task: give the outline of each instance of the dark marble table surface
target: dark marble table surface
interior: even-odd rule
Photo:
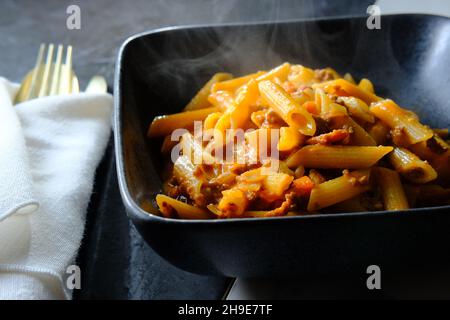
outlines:
[[[367,5],[374,1],[346,0],[341,1],[323,0],[175,0],[129,0],[125,1],[97,0],[84,1],[66,0],[1,0],[0,7],[0,75],[18,82],[34,64],[39,44],[43,42],[69,44],[74,45],[74,68],[80,80],[80,87],[84,89],[90,77],[96,74],[104,75],[112,87],[115,60],[119,46],[131,34],[165,26],[250,21],[281,20],[366,13]],[[230,279],[194,275],[180,270],[166,263],[148,247],[126,217],[118,191],[112,141],[97,172],[95,189],[90,206],[85,237],[79,259],[82,269],[82,289],[74,295],[78,298],[185,299],[218,299],[223,296]],[[72,4],[78,4],[81,10],[81,30],[68,30],[66,26],[66,8]]]

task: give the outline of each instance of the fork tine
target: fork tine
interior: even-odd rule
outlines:
[[[48,48],[47,56],[41,85],[38,97],[42,97],[47,95],[49,84],[50,72],[52,67],[53,59],[53,55],[54,45],[50,44]]]
[[[69,45],[67,49],[66,62],[67,67],[68,71],[67,75],[68,79],[68,93],[72,93],[72,89],[73,83],[72,85],[73,80],[72,71],[72,46]]]
[[[61,76],[61,84],[59,92],[59,94],[67,93],[71,93],[72,73],[72,46],[69,45],[67,48],[64,67]]]
[[[32,73],[32,78],[30,87],[25,99],[26,100],[32,99],[32,98],[36,97],[36,94],[38,90],[39,85],[39,81],[40,71],[42,66],[43,58],[46,46],[43,42],[40,46],[35,66]]]
[[[61,68],[62,54],[64,49],[62,44],[58,45],[58,46],[55,63],[54,65],[52,78],[51,85],[50,95],[54,95],[58,93],[58,89],[60,84],[60,78]]]

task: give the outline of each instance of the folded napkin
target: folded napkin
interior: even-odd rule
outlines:
[[[15,213],[24,213],[31,212],[37,209],[38,205],[31,188],[31,174],[28,162],[25,145],[25,141],[19,120],[12,106],[12,101],[18,88],[17,85],[9,83],[4,79],[0,77],[0,221]]]
[[[95,170],[104,153],[111,129],[112,96],[108,94],[82,93],[41,98],[32,100],[13,106],[12,102],[18,86],[0,77],[0,299],[71,299],[71,289],[66,287],[67,268],[74,263],[83,235],[86,210],[92,192]]]

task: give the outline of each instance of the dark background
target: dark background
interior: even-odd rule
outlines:
[[[174,0],[170,1],[158,0],[111,1],[101,0],[80,1],[50,0],[46,1],[28,0],[1,0],[0,6],[0,76],[19,82],[34,65],[40,43],[70,44],[74,46],[74,69],[80,80],[80,87],[84,89],[90,77],[96,74],[105,75],[110,87],[113,83],[115,58],[120,44],[131,34],[166,26],[179,25],[258,21],[285,20],[328,16],[365,15],[367,6],[374,1],[356,0],[317,0],[313,1],[299,0],[274,1],[262,0]],[[194,275],[180,270],[166,263],[148,247],[126,217],[119,194],[113,154],[114,148],[111,141],[97,173],[95,186],[89,209],[85,236],[78,260],[82,271],[82,290],[75,292],[75,298],[184,299],[221,299],[232,279]],[[81,30],[67,30],[66,25],[66,7],[75,3],[81,7]]]

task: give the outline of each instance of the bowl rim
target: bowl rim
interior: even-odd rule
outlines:
[[[173,31],[210,28],[256,26],[303,23],[308,22],[339,21],[367,18],[369,16],[363,15],[345,15],[341,16],[314,18],[290,19],[276,21],[272,20],[265,20],[250,22],[239,22],[219,23],[167,26],[137,33],[127,37],[118,50],[115,67],[114,78],[114,95],[113,128],[115,150],[116,172],[118,178],[119,190],[128,215],[133,219],[144,221],[152,221],[162,223],[180,223],[197,224],[201,225],[206,224],[262,223],[268,223],[275,221],[299,220],[304,219],[312,220],[366,217],[396,217],[416,215],[431,211],[441,213],[446,210],[450,209],[450,205],[418,208],[413,208],[398,211],[392,210],[358,212],[338,213],[327,213],[306,215],[290,216],[264,217],[259,218],[254,217],[219,219],[190,219],[168,218],[151,213],[144,210],[135,202],[129,191],[128,186],[124,172],[123,148],[121,130],[122,99],[120,88],[120,83],[122,64],[122,59],[125,51],[132,42],[140,38],[150,35]],[[408,13],[402,14],[381,14],[385,17],[418,17],[437,18],[446,20],[450,20],[450,17],[434,14]]]

